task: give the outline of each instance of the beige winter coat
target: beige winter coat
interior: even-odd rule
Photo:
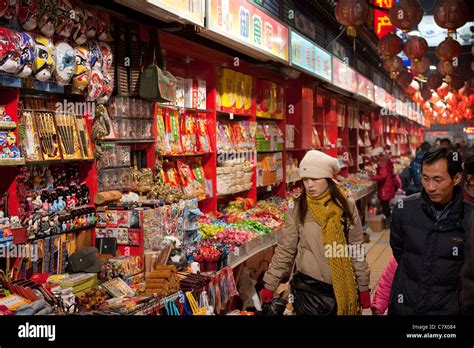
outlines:
[[[301,225],[298,215],[298,204],[295,204],[294,208],[288,210],[284,230],[282,236],[279,241],[268,270],[263,279],[266,288],[273,291],[278,287],[283,276],[289,272],[296,261],[296,270],[313,278],[327,283],[332,284],[331,274],[326,256],[328,252],[344,250],[340,247],[325,249],[322,241],[321,226],[316,223],[312,217],[309,208],[306,216],[305,223]],[[351,257],[352,264],[359,291],[365,291],[369,289],[369,281],[370,273],[368,265],[364,255],[358,254],[352,252]],[[360,219],[354,199],[348,199],[350,209],[352,213],[354,224],[350,226],[348,238],[349,242],[354,250],[359,245],[363,249],[363,234]]]

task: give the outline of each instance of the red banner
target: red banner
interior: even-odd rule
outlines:
[[[374,31],[376,35],[377,35],[379,39],[384,36],[391,32],[395,32],[396,29],[394,25],[392,25],[390,21],[388,12],[386,12],[379,10],[374,10]],[[381,8],[390,9],[397,0],[374,0],[374,5],[381,7]]]

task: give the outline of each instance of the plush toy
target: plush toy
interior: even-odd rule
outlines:
[[[72,30],[74,23],[73,17],[74,17],[73,7],[68,0],[56,0],[57,12],[57,16],[55,26],[55,31],[57,35],[63,37],[68,38],[71,36]]]
[[[37,26],[38,20],[40,13],[39,0],[21,0],[20,5],[18,17],[19,22],[24,29],[28,31],[34,30]]]
[[[33,71],[35,78],[41,81],[45,81],[51,78],[51,76],[55,68],[55,51],[54,46],[52,42],[49,38],[40,36],[35,38],[36,48],[36,55],[33,66]]]
[[[53,0],[41,0],[40,7],[41,11],[40,12],[38,23],[38,27],[43,34],[48,37],[52,37],[55,32],[55,25],[57,14],[56,16],[57,11],[53,11]]]
[[[20,66],[20,47],[18,37],[14,31],[8,28],[4,27],[0,27],[0,71],[13,74],[17,72]]]
[[[67,85],[70,81],[74,73],[75,53],[74,49],[66,42],[60,42],[56,44],[56,68],[54,72],[54,75],[59,85]]]
[[[36,45],[34,40],[28,33],[22,32],[17,34],[19,42],[21,55],[20,58],[20,67],[17,74],[20,77],[25,78],[31,75],[36,54]]]
[[[84,90],[88,86],[90,78],[91,73],[90,62],[90,58],[89,51],[85,47],[79,46],[75,48],[75,64],[74,69],[73,82],[74,86],[80,90]]]
[[[75,4],[73,9],[75,14],[73,18],[72,36],[75,43],[79,45],[83,45],[87,40],[87,36],[86,17],[84,12],[82,8],[77,4]]]

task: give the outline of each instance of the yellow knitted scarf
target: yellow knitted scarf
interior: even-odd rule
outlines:
[[[307,201],[309,210],[313,218],[322,228],[322,239],[325,249],[329,247],[332,249],[334,241],[337,246],[342,245],[344,250],[346,250],[346,242],[343,225],[341,221],[343,210],[333,201],[328,188],[323,194],[316,198],[307,194]],[[349,257],[339,257],[335,254],[328,258],[337,306],[337,315],[355,315],[360,314],[355,276],[353,270],[351,261]]]

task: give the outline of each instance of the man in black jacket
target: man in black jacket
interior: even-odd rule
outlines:
[[[460,294],[461,286],[461,271],[464,260],[464,243],[469,224],[469,217],[473,205],[464,202],[460,186],[462,169],[462,159],[459,153],[443,148],[426,152],[422,162],[422,192],[411,196],[398,204],[394,212],[391,227],[390,244],[398,264],[392,287],[389,309],[389,314],[396,315],[459,315],[462,311]]]

